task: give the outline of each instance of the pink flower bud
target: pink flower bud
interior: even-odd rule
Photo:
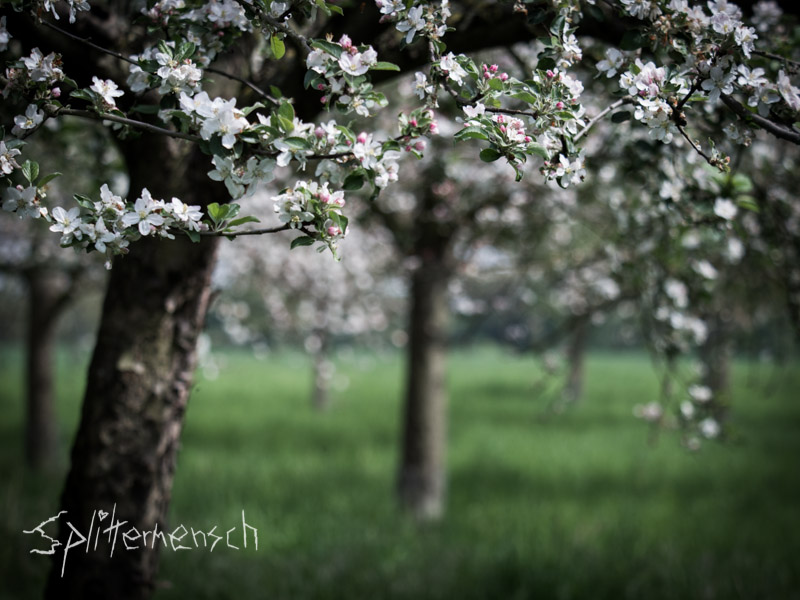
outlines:
[[[418,125],[418,121],[414,118],[413,118],[409,120],[409,124],[414,127],[417,127]]]
[[[365,132],[361,132],[357,137],[357,141],[362,144],[365,144],[367,141],[367,133]]]
[[[51,92],[54,98],[59,98],[61,95],[61,91],[59,87],[56,87],[52,89]]]
[[[506,125],[501,125],[500,128],[501,132],[506,133],[507,129],[505,126]]]
[[[406,152],[410,152],[411,151],[411,147],[410,145],[406,145],[404,149]]]
[[[439,134],[438,123],[434,121],[430,125],[430,132],[433,134]]]
[[[504,72],[499,75],[499,79],[502,81],[504,81],[508,80],[509,77],[507,73]]]
[[[320,83],[317,85],[317,89],[320,91],[324,90],[325,88],[324,84]]]
[[[498,116],[497,114],[496,121],[498,123],[504,123],[505,121],[504,115],[500,114]]]
[[[555,75],[555,74],[552,70],[548,69],[546,72],[547,77],[549,78],[553,78]]]
[[[498,65],[494,64],[490,66],[490,69],[492,73],[496,73],[498,70]]]
[[[556,106],[557,110],[558,108],[559,110],[564,108],[564,103],[560,101],[558,101],[555,106]]]
[[[342,35],[339,41],[339,43],[345,50],[349,50],[352,46],[352,42],[348,35]]]
[[[341,230],[338,226],[334,225],[328,227],[327,230],[328,235],[333,236],[331,237],[336,236],[341,234]]]
[[[492,76],[488,71],[484,71],[484,78],[488,79],[492,78]]]
[[[533,139],[529,136],[525,136],[524,140],[526,143],[530,143],[532,140]]]
[[[323,138],[325,135],[325,131],[321,127],[317,127],[314,131],[315,137],[319,139]]]
[[[424,141],[420,140],[421,141],[417,141],[414,145],[414,148],[418,151],[424,151],[426,144]]]
[[[321,202],[325,204],[329,203],[330,201],[330,194],[328,193],[323,191],[320,195],[319,197]]]
[[[322,103],[326,103],[327,102],[327,98],[326,96],[322,96],[320,99],[321,104]]]

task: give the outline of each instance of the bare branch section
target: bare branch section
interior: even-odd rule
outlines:
[[[86,110],[74,109],[67,107],[59,107],[52,105],[47,105],[43,107],[46,114],[50,117],[67,116],[75,116],[91,120],[100,121],[110,121],[130,126],[143,131],[156,134],[190,141],[196,143],[203,141],[200,137],[180,132],[159,127],[145,122],[127,118],[112,114],[100,114]]]
[[[129,64],[138,65],[138,62],[120,53],[98,45],[94,43],[88,38],[83,38],[73,34],[47,21],[41,21],[44,25],[64,36],[87,46],[97,51],[114,57]],[[255,92],[264,99],[276,105],[280,104],[278,100],[247,79],[221,70],[213,67],[206,67],[204,71],[216,74],[243,84]]]
[[[753,123],[777,137],[791,142],[800,145],[800,133],[761,116],[748,110],[740,103],[728,95],[722,94],[720,97],[725,105],[744,121]]]
[[[576,142],[582,137],[586,135],[593,126],[611,112],[625,104],[629,104],[634,101],[630,96],[619,99],[604,109],[588,122],[584,128],[575,135],[574,140]]]
[[[235,231],[231,232],[219,231],[203,231],[199,232],[200,235],[206,237],[234,237],[256,235],[269,234],[292,230],[288,223],[281,226],[266,228]]]

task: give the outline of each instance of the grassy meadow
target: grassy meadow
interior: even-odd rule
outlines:
[[[455,353],[450,363],[449,483],[447,516],[439,523],[420,527],[397,514],[393,494],[403,373],[401,356],[354,355],[338,365],[350,386],[335,393],[332,408],[322,414],[311,409],[309,363],[298,354],[271,355],[261,362],[245,354],[227,353],[218,380],[199,379],[189,407],[170,514],[170,525],[223,530],[241,524],[241,510],[258,530],[260,547],[237,551],[227,548],[163,553],[158,599],[529,599],[800,599],[800,368],[737,363],[734,373],[732,420],[737,435],[732,442],[705,444],[697,454],[682,449],[674,432],[654,435],[644,423],[632,417],[633,405],[657,399],[659,383],[646,356],[595,354],[588,359],[584,400],[562,414],[547,416],[548,396],[534,393],[539,374],[531,358],[480,349]],[[0,352],[0,598],[38,598],[48,564],[44,557],[27,554],[31,541],[20,532],[55,514],[66,462],[54,473],[30,475],[22,467],[21,357],[16,351]],[[64,458],[77,420],[86,359],[64,352],[59,359],[59,410]]]

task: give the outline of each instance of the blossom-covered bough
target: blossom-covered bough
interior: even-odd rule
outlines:
[[[85,42],[131,64],[126,84],[93,76],[91,86],[79,87],[57,53],[44,54],[37,48],[8,65],[3,97],[27,105],[2,144],[2,173],[13,199],[4,206],[23,215],[51,220],[64,245],[100,250],[111,256],[124,253],[131,242],[148,235],[167,237],[183,231],[196,241],[203,235],[238,235],[247,219],[236,219],[236,203],[213,214],[186,209],[179,199],[154,199],[147,194],[110,205],[106,191],[100,201],[76,198],[81,208],[51,213],[43,202],[48,178],[29,178],[34,163],[18,176],[21,142],[49,119],[71,116],[102,120],[126,135],[138,129],[192,141],[211,157],[210,178],[223,181],[235,202],[272,177],[276,165],[306,171],[307,162],[315,163],[315,172],[275,199],[286,228],[301,230],[300,245],[320,242],[333,250],[348,228],[342,201],[328,202],[331,191],[349,191],[370,184],[376,192],[397,179],[402,150],[419,155],[425,150],[424,137],[437,134],[435,114],[442,94],[452,96],[463,109],[465,127],[455,135],[455,140],[480,140],[482,161],[507,160],[520,180],[528,157],[541,156],[541,174],[566,186],[583,180],[585,158],[577,144],[596,120],[588,120],[579,100],[585,85],[569,70],[584,57],[576,35],[583,15],[579,2],[558,2],[554,7],[517,3],[518,17],[545,22],[536,67],[527,78],[517,79],[495,65],[479,64],[468,56],[447,51],[448,20],[452,12],[449,2],[378,2],[383,21],[393,22],[405,45],[426,44],[429,69],[414,76],[421,107],[400,118],[398,136],[358,133],[350,124],[333,120],[317,125],[297,119],[291,100],[249,84],[262,98],[250,106],[236,107],[236,98],[211,97],[202,87],[213,61],[249,33],[260,32],[274,60],[283,58],[287,40],[306,56],[305,87],[317,92],[322,105],[345,116],[369,116],[386,107],[387,99],[369,82],[372,71],[399,69],[394,63],[382,62],[373,46],[357,45],[345,34],[338,39],[305,37],[291,21],[342,12],[333,3],[216,0],[206,3],[165,0],[149,5],[143,14],[164,38],[154,38],[135,55],[126,55]],[[620,48],[610,46],[596,66],[602,75],[619,79],[620,95],[602,115],[631,103],[634,118],[645,125],[653,138],[669,144],[679,134],[713,166],[726,170],[728,160],[712,139],[701,143],[687,131],[691,117],[703,118],[709,107],[722,103],[732,115],[725,133],[734,141],[746,144],[756,126],[797,144],[800,134],[793,126],[800,100],[791,78],[795,63],[772,52],[781,40],[757,50],[758,37],[776,24],[780,14],[775,3],[758,3],[751,26],[745,23],[740,8],[724,0],[692,6],[687,0],[605,2],[608,18],[628,17],[638,28],[625,33]],[[33,11],[42,24],[72,37],[47,18],[58,16],[57,2],[17,2],[14,9]],[[69,21],[90,4],[68,1]],[[3,21],[1,40],[4,49],[13,37]],[[125,111],[116,103],[126,94],[136,98]],[[603,13],[590,3],[590,16]],[[158,103],[152,103],[148,91],[158,94]],[[136,117],[153,112],[152,121]]]
[[[25,218],[44,219],[65,246],[104,253],[114,263],[64,503],[73,513],[134,489],[141,495],[118,510],[151,526],[165,515],[183,413],[190,388],[196,342],[208,305],[208,282],[216,238],[294,231],[293,245],[335,249],[348,231],[348,194],[364,189],[377,194],[403,177],[403,156],[424,154],[431,136],[439,135],[441,113],[455,110],[462,122],[452,137],[483,160],[522,178],[526,171],[539,170],[544,180],[580,190],[588,162],[605,151],[590,141],[600,125],[636,133],[613,142],[623,147],[644,137],[724,172],[735,147],[750,144],[758,131],[798,145],[797,39],[776,2],[758,2],[747,15],[728,1],[638,0],[471,2],[378,0],[344,12],[338,3],[321,0],[171,0],[91,4],[76,0],[15,0],[4,2],[0,25],[0,51],[5,59],[0,170],[4,209]],[[46,156],[27,155],[26,138],[69,119],[101,123],[116,136],[130,173],[130,189],[111,181],[93,190],[75,190],[75,204],[53,207],[46,196],[54,174],[46,171]],[[697,184],[699,195],[678,192],[686,160],[678,160],[661,200],[619,209],[669,234],[684,229],[734,230],[736,216],[751,207],[740,197]],[[667,267],[648,280],[656,339],[692,337],[700,328],[681,291],[691,273]],[[258,228],[240,211],[257,187],[288,171],[292,184],[273,198],[280,225]],[[374,115],[399,112],[377,85],[398,70],[413,74],[417,104],[405,108],[390,128],[375,124]],[[477,60],[471,51],[528,40],[526,61]],[[153,559],[146,558],[128,573],[128,591],[154,583]],[[70,584],[76,598],[113,568],[88,555],[91,577]],[[705,278],[713,271],[692,255],[693,272]],[[613,90],[598,101],[596,91],[610,83]],[[140,407],[154,407],[145,423]],[[643,173],[627,172],[631,182]]]

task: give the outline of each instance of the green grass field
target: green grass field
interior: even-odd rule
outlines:
[[[632,417],[632,405],[657,398],[658,383],[646,356],[596,354],[589,359],[584,401],[557,417],[542,419],[548,399],[532,394],[535,371],[531,360],[485,349],[454,354],[450,371],[451,389],[448,514],[442,522],[421,528],[398,515],[393,497],[402,375],[400,358],[358,356],[341,364],[351,383],[326,414],[310,409],[310,376],[306,362],[297,355],[271,356],[265,362],[231,352],[217,381],[199,381],[190,403],[170,515],[171,525],[229,528],[241,522],[241,510],[259,531],[259,549],[165,552],[158,599],[335,599],[551,599],[718,599],[800,599],[800,368],[736,364],[732,420],[738,435],[733,443],[707,444],[696,454],[682,449],[675,433],[663,433],[654,440],[647,426]],[[44,558],[25,553],[31,543],[21,531],[56,513],[63,470],[44,476],[27,475],[21,465],[21,393],[18,354],[5,351],[0,369],[0,482],[0,598],[37,598],[47,566]],[[67,354],[61,356],[59,412],[66,439],[77,421],[84,362]]]

